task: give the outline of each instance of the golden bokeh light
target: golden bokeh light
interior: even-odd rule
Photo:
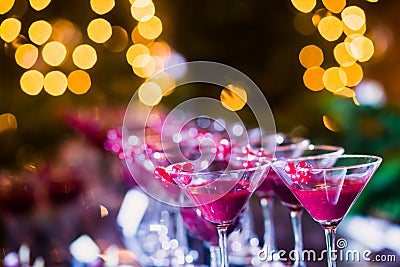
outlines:
[[[112,26],[112,35],[104,44],[105,47],[109,50],[113,52],[120,52],[124,50],[128,44],[128,35],[126,31],[123,27],[119,26]]]
[[[38,20],[40,21],[36,21],[31,24],[28,30],[28,34],[31,41],[37,45],[41,45],[48,41],[52,33],[52,28],[51,24],[46,21],[42,20]]]
[[[146,66],[148,64],[152,57],[150,55],[146,54],[141,54],[137,56],[136,56],[132,63],[132,66],[136,68],[142,68]]]
[[[4,41],[9,43],[13,41],[13,40],[17,38],[21,30],[21,21],[15,18],[8,18],[4,20],[3,20],[1,24],[0,25],[0,36]]]
[[[313,91],[319,91],[323,89],[324,89],[324,83],[322,78],[325,71],[324,69],[318,66],[316,66],[310,68],[306,70],[303,76],[303,81],[306,87],[309,89]]]
[[[342,24],[340,20],[340,19],[334,16],[328,16],[323,18],[322,18],[318,24],[318,30],[322,37],[328,41],[335,41],[340,38],[343,32]]]
[[[155,12],[155,7],[153,2],[151,1],[145,1],[137,0],[132,3],[131,8],[131,13],[132,17],[138,21],[144,22],[149,20],[154,16]]]
[[[348,48],[347,50],[346,45],[344,42],[340,42],[342,43],[337,44],[334,49],[333,52],[334,52],[334,56],[336,60],[339,64],[340,65],[344,66],[348,66],[353,65],[356,61],[356,59],[350,54]]]
[[[15,2],[15,0],[1,0],[0,3],[0,15],[2,15],[6,13],[11,10],[11,9],[13,6]]]
[[[149,60],[145,66],[143,67],[138,68],[134,66],[132,66],[134,73],[138,76],[142,78],[148,78],[152,76],[156,71],[156,63],[153,57],[150,57]]]
[[[317,46],[315,45],[310,45],[303,47],[299,54],[299,60],[302,66],[306,68],[310,68],[315,66],[319,66],[323,63],[324,59],[323,51]]]
[[[137,25],[133,30],[131,34],[131,38],[133,43],[135,44],[139,44],[150,45],[153,41],[154,43],[154,39],[147,39],[142,36],[139,32]]]
[[[154,75],[149,78],[148,82],[153,82],[157,84],[158,84],[161,89],[164,96],[166,96],[172,93],[174,88],[175,88],[175,81],[167,72],[161,71]]]
[[[52,66],[57,66],[61,65],[64,61],[66,57],[67,53],[67,49],[66,49],[65,45],[60,42],[56,41],[55,41],[47,43],[43,48],[42,53],[43,60],[49,65]]]
[[[3,132],[9,130],[16,130],[17,128],[17,120],[15,116],[13,114],[9,113],[5,113],[0,115],[0,132]]]
[[[374,3],[378,2],[378,0],[366,0],[369,2]]]
[[[32,8],[36,10],[37,11],[43,10],[44,9],[50,4],[51,0],[29,0],[29,2]]]
[[[361,29],[364,24],[366,23],[366,19],[364,10],[359,7],[355,6],[349,6],[344,9],[341,14],[344,24],[350,29],[355,31]]]
[[[293,20],[293,25],[294,27],[300,34],[305,35],[305,36],[310,35],[315,32],[315,28],[312,22],[312,14],[310,13],[302,13],[300,12],[296,14]]]
[[[169,45],[165,42],[161,42],[163,41],[159,42],[155,42],[150,45],[149,46],[149,50],[151,55],[160,57],[166,62],[168,62],[170,60],[171,56],[171,49]]]
[[[315,27],[317,27],[321,19],[328,16],[332,16],[332,13],[328,10],[325,8],[320,8],[322,9],[318,9],[313,15],[312,18],[312,22]]]
[[[342,21],[343,30],[346,35],[349,36],[354,34],[358,34],[363,35],[366,31],[366,24],[362,24],[364,25],[359,29],[357,30],[353,30],[351,29]]]
[[[334,13],[339,13],[345,8],[346,4],[346,0],[322,0],[322,2],[326,8],[330,11]]]
[[[75,94],[79,95],[84,94],[90,89],[91,85],[91,80],[90,75],[86,72],[82,70],[75,70],[69,74],[68,78],[67,78],[69,90]]]
[[[368,38],[364,36],[359,36],[351,41],[350,45],[351,53],[359,62],[363,62],[367,61],[373,56],[374,52],[374,46],[372,41]]]
[[[247,101],[247,95],[246,90],[240,87],[231,84],[222,90],[222,91],[220,95],[221,104],[227,109],[232,111],[236,111],[240,110],[246,105]]]
[[[98,43],[103,43],[107,41],[112,35],[112,28],[110,23],[106,20],[102,18],[98,18],[93,20],[89,23],[89,24],[87,28],[87,32],[90,39],[95,42]]]
[[[105,14],[111,11],[115,6],[115,1],[113,0],[90,0],[90,5],[93,11],[98,14],[101,15]]]
[[[75,48],[72,54],[72,59],[74,64],[78,67],[82,69],[89,69],[93,67],[97,61],[97,54],[95,49],[91,46],[87,44],[83,44]]]
[[[322,77],[324,85],[325,88],[329,91],[333,92],[337,91],[337,90],[345,87],[347,83],[347,80],[346,73],[338,67],[331,67],[325,71]]]
[[[340,129],[336,123],[331,119],[328,116],[324,115],[323,116],[323,123],[326,128],[331,131],[336,132],[340,131]]]
[[[363,70],[361,66],[359,64],[355,63],[353,65],[347,66],[341,66],[340,69],[342,69],[346,74],[347,79],[347,83],[346,86],[351,87],[353,87],[357,85],[362,81],[363,77]]]
[[[304,13],[308,13],[312,11],[316,5],[316,0],[291,0],[292,3],[295,8],[300,11]]]
[[[16,63],[23,68],[28,69],[32,67],[36,62],[38,58],[38,54],[39,54],[37,47],[31,44],[24,44],[20,46],[19,46],[16,51],[15,56]]]
[[[34,96],[34,95],[38,95],[41,91],[44,85],[44,75],[40,72],[36,70],[29,70],[22,74],[22,75],[20,79],[20,84],[21,88],[26,94]]]
[[[47,73],[44,79],[44,88],[47,93],[53,96],[59,96],[63,94],[67,88],[68,82],[67,78],[65,74],[59,71],[52,71],[48,73]]]
[[[158,56],[152,56],[153,60],[154,59],[156,67],[155,73],[162,71],[164,71],[164,68],[165,66],[163,58],[162,58]]]
[[[139,21],[138,26],[138,30],[141,36],[142,36],[147,39],[155,39],[159,37],[162,32],[162,23],[160,19],[156,16],[152,16],[148,21],[141,22],[143,21]]]
[[[126,53],[127,62],[131,65],[132,65],[136,57],[143,54],[150,55],[150,51],[149,51],[148,47],[142,44],[136,44],[129,47]]]
[[[352,98],[355,97],[355,93],[354,90],[351,89],[347,87],[346,87],[339,89],[334,92],[334,94],[340,96],[348,98]]]
[[[82,33],[79,27],[70,21],[65,19],[59,19],[52,23],[52,32],[51,39],[54,40],[61,42],[67,45],[71,49],[81,43],[82,39]]]
[[[153,82],[145,82],[139,87],[138,92],[138,96],[140,101],[144,104],[148,106],[154,106],[158,104],[161,101],[162,97],[162,91],[159,85]]]

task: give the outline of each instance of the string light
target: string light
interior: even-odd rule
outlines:
[[[90,89],[91,85],[91,80],[90,75],[86,72],[82,70],[76,70],[72,72],[71,72],[68,77],[67,79],[68,83],[68,87],[70,91],[78,95],[84,94]]]
[[[53,66],[58,66],[62,64],[65,59],[67,54],[67,50],[65,46],[65,45],[60,42],[56,41],[52,41],[54,42],[47,43],[43,48],[42,53],[43,59],[48,65]]]
[[[97,54],[95,49],[91,46],[87,44],[83,44],[75,48],[75,49],[72,54],[72,58],[75,65],[79,68],[84,69],[88,69],[92,68],[95,64],[97,60]]]
[[[30,44],[22,44],[24,45],[19,46],[16,51],[15,56],[16,63],[23,68],[28,69],[32,67],[36,62],[38,57],[38,50],[34,45]]]
[[[59,96],[63,94],[67,88],[68,82],[66,75],[60,71],[52,71],[48,73],[47,73],[45,77],[44,78],[44,88],[46,92],[53,96]]]
[[[32,23],[29,28],[28,33],[30,40],[34,43],[38,45],[41,45],[48,41],[50,37],[52,32],[52,28],[51,24],[43,20],[39,20]]]
[[[98,18],[93,20],[89,23],[89,24],[87,28],[88,35],[91,40],[97,43],[103,43],[105,42],[111,37],[112,33],[112,28],[110,23],[106,20],[102,18]]]
[[[37,95],[40,93],[44,85],[44,75],[40,72],[37,70],[29,70],[24,73],[23,74],[20,79],[20,85],[23,91],[27,94],[32,96]]]
[[[18,19],[14,18],[8,18],[4,20],[3,21],[0,25],[0,36],[4,41],[9,43],[16,39],[20,32],[21,28],[21,23]]]

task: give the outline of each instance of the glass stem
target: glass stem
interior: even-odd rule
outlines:
[[[217,226],[219,241],[220,253],[221,263],[220,267],[229,267],[228,258],[227,238],[227,231],[229,224],[222,224]]]
[[[324,228],[325,232],[326,242],[327,247],[327,251],[328,267],[336,267],[336,254],[335,243],[336,227],[334,226],[329,226],[331,227],[326,227]]]
[[[295,267],[305,267],[306,265],[304,261],[303,254],[303,242],[302,227],[302,223],[301,221],[303,210],[301,209],[297,210],[291,210],[290,213],[293,232],[294,235],[295,249],[297,257],[296,258],[294,264]]]
[[[263,249],[264,253],[269,253],[266,255],[272,255],[277,252],[276,240],[275,233],[275,229],[274,225],[273,216],[274,198],[270,196],[265,197],[261,198],[260,203],[260,204],[262,208],[262,213],[264,221],[264,237],[263,235],[264,242]]]
[[[220,250],[219,246],[215,246],[211,245],[209,246],[210,254],[210,267],[219,267],[220,265],[221,260],[220,255]]]

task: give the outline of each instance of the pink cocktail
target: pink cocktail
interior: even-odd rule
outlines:
[[[327,247],[328,267],[337,266],[334,255],[335,249],[335,234],[336,228],[349,210],[382,161],[381,157],[366,155],[334,155],[321,155],[304,158],[274,162],[273,167],[276,172],[281,178],[286,185],[309,213],[314,220],[320,223],[325,230]]]

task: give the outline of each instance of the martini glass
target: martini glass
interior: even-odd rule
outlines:
[[[228,267],[227,234],[228,228],[238,217],[253,193],[266,177],[265,172],[269,170],[271,165],[270,161],[260,159],[236,158],[229,161],[230,162],[217,160],[196,162],[199,166],[194,166],[189,163],[169,165],[166,170],[167,174],[181,187],[194,204],[201,212],[205,219],[216,226],[218,234],[221,262],[221,267]]]
[[[282,205],[286,207],[290,210],[290,214],[295,244],[295,250],[299,256],[303,254],[303,240],[301,218],[302,218],[303,208],[301,204],[287,187],[274,170],[271,170],[268,174],[268,179],[272,185],[274,193],[277,195],[280,200]],[[284,160],[300,158],[300,157],[304,160],[315,156],[322,155],[338,156],[344,154],[344,149],[338,146],[322,145],[308,145],[304,146],[290,144],[290,145],[276,146],[275,155],[276,160]],[[297,257],[294,263],[294,266],[302,267],[307,265],[301,257]],[[326,162],[324,163],[328,164],[331,162]],[[328,165],[323,166],[328,168]]]
[[[264,223],[264,234],[263,238],[264,240],[263,251],[277,251],[275,232],[275,228],[273,219],[274,197],[276,195],[274,191],[274,183],[272,179],[266,179],[255,192],[256,195],[260,197],[260,202]],[[294,157],[302,154],[304,150],[306,150],[310,142],[309,140],[301,137],[289,137],[279,132],[278,134],[268,135],[263,138],[267,145],[272,143],[276,153],[278,152],[280,156],[287,156]],[[273,178],[275,177],[272,170],[271,170],[268,175]],[[256,144],[252,144],[253,147],[259,148],[260,146]],[[270,149],[268,147],[264,150],[268,153]],[[279,261],[279,259],[269,259],[272,261]],[[285,153],[284,153],[285,150],[289,150]]]
[[[334,255],[335,251],[335,234],[337,226],[341,222],[380,164],[382,160],[380,157],[369,155],[319,155],[317,156],[284,161],[277,161],[273,164],[273,168],[285,184],[309,213],[313,219],[319,223],[324,228],[327,247],[328,267],[335,267],[336,263]]]

